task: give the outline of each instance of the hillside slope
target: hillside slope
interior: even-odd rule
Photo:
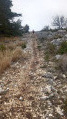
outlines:
[[[0,81],[0,119],[66,119],[67,117],[66,112],[64,112],[63,107],[64,101],[66,97],[67,91],[67,85],[66,74],[62,73],[61,74],[63,75],[59,75],[58,71],[54,70],[55,62],[52,61],[54,60],[50,60],[48,63],[46,60],[44,61],[44,43],[41,43],[39,38],[38,35],[39,34],[34,34],[30,33],[25,36],[25,39],[27,43],[27,47],[23,51],[27,53],[27,58],[23,60],[21,59],[19,60],[15,63],[11,64],[11,67],[4,72],[1,76]],[[45,46],[47,43],[47,41],[45,41]],[[41,46],[41,47],[38,46],[42,45]],[[45,48],[45,52],[46,50]],[[46,48],[46,45],[45,47]]]

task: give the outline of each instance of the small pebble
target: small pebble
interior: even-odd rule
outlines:
[[[22,101],[23,101],[23,97],[20,97],[19,100]]]

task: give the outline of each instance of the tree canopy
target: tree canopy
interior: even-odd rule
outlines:
[[[19,20],[15,22],[14,19],[14,17],[18,17],[22,15],[21,14],[17,14],[17,13],[11,11],[12,3],[12,1],[10,0],[0,0],[0,35],[20,35],[22,30],[21,21],[19,21]]]
[[[24,33],[30,32],[29,31],[29,26],[26,24],[23,28]]]
[[[48,31],[50,29],[49,24],[48,26],[44,26],[44,28],[40,31]]]

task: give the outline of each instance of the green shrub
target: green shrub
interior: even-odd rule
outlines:
[[[47,43],[46,51],[45,54],[44,59],[47,61],[49,61],[53,55],[54,56],[56,53],[56,46],[51,43]]]
[[[53,55],[54,54],[56,53],[56,46],[51,43],[48,43],[47,45],[47,49],[48,53]]]
[[[50,58],[51,54],[50,56],[50,53],[46,50],[44,54],[44,58],[46,62],[47,61],[48,62]]]
[[[38,45],[38,49],[40,50],[41,49],[41,45]]]
[[[1,52],[2,51],[6,50],[6,48],[4,44],[1,44],[0,47]]]
[[[53,39],[63,38],[62,37],[62,35],[58,34],[56,34]]]
[[[45,54],[45,60],[48,61],[49,61],[49,54]]]
[[[66,115],[67,115],[67,98],[64,102],[64,104],[63,108]]]
[[[58,51],[58,53],[63,54],[67,53],[67,42],[65,41],[63,42],[62,42],[60,47]]]
[[[22,43],[21,48],[22,46],[22,49],[26,48],[26,43]]]

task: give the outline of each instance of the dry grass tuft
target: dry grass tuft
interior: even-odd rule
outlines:
[[[16,44],[11,42],[11,43],[7,45],[7,49],[13,50],[16,49]]]
[[[12,62],[15,62],[21,58],[26,58],[28,56],[26,52],[24,52],[22,46],[24,46],[25,45],[26,47],[26,42],[19,40],[21,39],[15,38],[5,38],[7,37],[2,38],[4,37],[0,38],[1,42],[0,47],[0,75],[3,71],[4,73],[5,68],[6,69],[10,66]]]
[[[1,51],[0,53],[0,73],[2,73],[6,68],[10,66],[11,63],[11,59],[10,52],[8,51],[4,52],[2,53]]]
[[[12,61],[15,62],[16,61],[23,56],[23,53],[21,48],[19,47],[17,48],[13,51],[12,57]]]
[[[22,49],[26,48],[26,42],[22,41],[17,41],[13,42],[10,42],[7,46],[8,49],[13,50],[17,48],[15,47],[21,47]]]
[[[9,43],[11,41],[13,42],[19,40],[21,39],[18,37],[0,37],[0,41],[3,42]]]
[[[11,51],[12,50],[7,50],[3,52],[0,51],[0,73],[1,73],[7,68],[11,65],[11,62],[15,62],[21,58],[26,58],[27,56],[27,54],[23,51],[21,47],[17,47],[16,49]]]

